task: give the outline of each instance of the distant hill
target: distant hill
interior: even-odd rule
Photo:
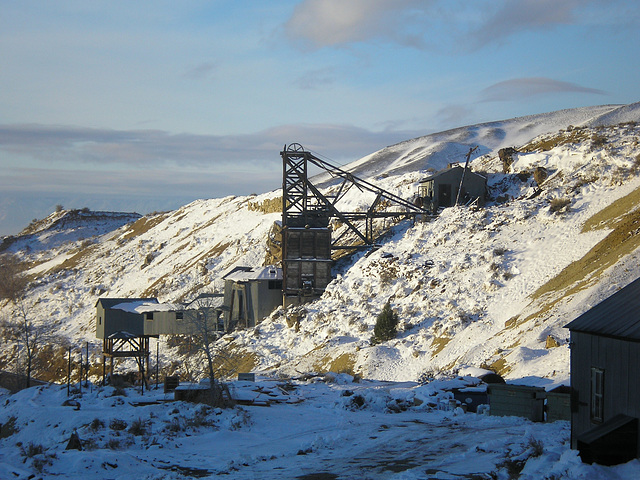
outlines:
[[[640,200],[640,104],[567,110],[465,127],[409,140],[368,155],[344,168],[404,198],[414,197],[420,179],[452,162],[460,162],[473,145],[479,148],[470,165],[488,176],[491,197],[485,209],[448,208],[431,222],[402,222],[385,225],[389,229],[378,251],[346,258],[334,267],[335,278],[321,299],[298,310],[298,328],[289,327],[288,312],[278,311],[254,329],[234,332],[223,338],[224,346],[242,354],[245,368],[286,374],[333,370],[378,379],[414,380],[435,371],[453,372],[465,365],[492,369],[512,380],[545,385],[568,382],[569,371],[566,323],[611,293],[640,276],[640,237],[637,230]],[[162,301],[177,302],[222,289],[222,272],[237,265],[260,266],[268,259],[268,240],[281,213],[274,206],[281,193],[276,191],[259,195],[195,201],[176,210],[152,215],[57,212],[12,238],[3,248],[28,263],[31,285],[24,304],[37,322],[53,322],[74,345],[92,341],[94,360],[100,355],[94,336],[94,306],[98,296],[125,297],[157,296]],[[400,317],[398,338],[375,346],[369,344],[376,318],[387,300]],[[165,337],[160,339],[161,362],[168,372],[182,368],[186,361]],[[338,207],[351,211],[361,208],[365,194],[352,188]],[[497,150],[508,146],[518,150],[510,170],[505,174]],[[0,369],[8,369],[15,357],[14,344],[0,346]],[[329,189],[334,181],[320,174],[314,181]],[[0,302],[0,316],[11,316],[12,305]],[[547,179],[534,178],[535,168],[545,168]],[[195,373],[200,365],[191,359],[187,365]],[[335,222],[336,235],[343,228]]]

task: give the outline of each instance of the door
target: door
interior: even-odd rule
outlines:
[[[451,184],[440,184],[438,187],[438,207],[447,207],[452,206],[452,201],[451,197],[452,191]]]

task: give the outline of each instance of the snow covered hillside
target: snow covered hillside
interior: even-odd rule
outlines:
[[[452,372],[466,365],[493,369],[512,381],[548,386],[568,382],[568,332],[562,328],[568,321],[640,275],[638,222],[640,194],[640,104],[584,108],[472,126],[410,140],[381,150],[343,168],[409,200],[415,195],[418,182],[430,172],[462,160],[471,146],[480,146],[471,168],[488,175],[492,198],[485,209],[449,208],[434,220],[392,224],[378,251],[340,260],[334,270],[335,278],[321,299],[294,312],[278,310],[254,329],[227,334],[221,341],[244,356],[244,368],[287,375],[312,371],[339,371],[377,380],[412,381],[439,371]],[[57,214],[2,244],[5,250],[28,263],[31,283],[23,306],[34,321],[50,323],[74,344],[93,343],[92,355],[100,355],[94,336],[95,302],[99,296],[122,297],[157,296],[161,301],[181,302],[204,292],[221,291],[221,274],[235,265],[260,266],[266,261],[273,224],[279,220],[278,191],[255,196],[200,200],[174,211],[149,215],[125,224],[95,220],[95,231],[69,223],[54,223]],[[398,338],[372,347],[370,341],[377,316],[387,300],[400,317]],[[179,353],[161,337],[162,362],[167,372],[191,365],[192,358],[169,367]],[[12,369],[18,346],[3,343],[0,368]],[[509,172],[505,174],[497,150],[506,147],[518,148]],[[363,203],[362,193],[352,188],[343,200],[345,209],[353,210]],[[13,306],[1,300],[0,317],[11,317]],[[319,176],[315,181],[331,189],[331,179]]]

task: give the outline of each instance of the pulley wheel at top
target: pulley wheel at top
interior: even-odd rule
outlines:
[[[304,152],[304,149],[302,145],[298,143],[293,143],[287,146],[287,152]]]

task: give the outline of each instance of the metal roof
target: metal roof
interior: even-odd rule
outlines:
[[[581,332],[636,341],[640,341],[640,277],[597,305],[581,315],[564,327],[573,331]]]
[[[266,267],[237,267],[222,277],[225,280],[230,280],[238,282],[242,282],[258,280],[283,280],[282,269],[274,266],[268,266]]]
[[[457,176],[462,174],[463,167],[459,165],[456,165],[449,168],[446,168],[438,171],[420,181],[421,184],[429,182],[443,176]],[[487,177],[479,173],[472,171],[471,168],[467,168],[466,175],[470,175],[478,177],[486,181]]]
[[[158,300],[155,298],[120,298],[104,297],[100,297],[96,303],[96,307],[100,302],[104,308],[109,309],[119,304],[126,303],[137,302],[158,303]]]

